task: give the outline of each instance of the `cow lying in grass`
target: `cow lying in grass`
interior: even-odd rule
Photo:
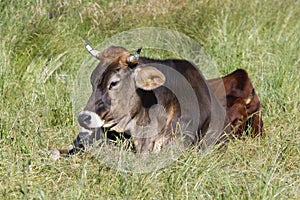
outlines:
[[[140,48],[134,56],[122,47],[110,47],[102,52],[95,51],[87,43],[86,47],[93,56],[101,61],[91,75],[91,80],[93,91],[84,109],[78,116],[78,121],[82,129],[71,147],[66,150],[60,150],[60,153],[66,153],[71,154],[92,144],[97,140],[104,140],[120,138],[131,139],[133,152],[142,153],[158,152],[163,148],[176,140],[180,140],[180,146],[184,149],[192,145],[196,145],[203,150],[214,145],[227,143],[231,133],[239,135],[248,127],[249,116],[260,110],[260,105],[254,90],[248,91],[248,82],[252,85],[249,78],[247,84],[240,83],[239,75],[246,71],[237,72],[225,77],[206,81],[200,71],[191,62],[184,60],[156,60],[139,56]],[[190,87],[183,88],[182,90],[190,89],[194,95],[191,102],[191,96],[183,95],[181,102],[170,87],[180,88],[184,83],[172,82],[174,72],[179,73]],[[252,126],[254,131],[261,132],[262,124],[256,129],[257,125]],[[225,83],[225,92],[219,88],[219,84]],[[253,109],[252,105],[256,106],[258,102],[258,107]],[[261,118],[257,119],[261,122]]]
[[[245,133],[254,137],[259,136],[264,136],[263,131],[263,123],[261,113],[261,105],[258,97],[250,80],[246,71],[242,69],[238,69],[230,74],[221,78],[211,79],[207,81],[210,87],[223,106],[226,109],[227,115],[231,124],[232,135],[239,138]]]

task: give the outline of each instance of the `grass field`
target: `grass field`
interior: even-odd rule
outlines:
[[[48,1],[8,1],[0,0],[0,64],[1,68],[0,73],[0,199],[300,199],[300,33],[300,0],[269,0],[253,1],[246,0],[160,1],[101,1],[97,3],[85,0]],[[97,44],[120,32],[142,27],[162,27],[183,33],[201,44],[212,58],[221,73],[225,74],[242,67],[248,71],[263,105],[263,115],[267,137],[263,139],[255,139],[247,138],[229,143],[226,154],[215,151],[199,156],[195,150],[191,150],[168,167],[149,173],[124,173],[105,166],[88,154],[52,161],[44,152],[51,147],[63,147],[69,145],[78,132],[78,126],[73,113],[72,94],[78,71],[87,54],[81,39],[87,37],[91,44]]]

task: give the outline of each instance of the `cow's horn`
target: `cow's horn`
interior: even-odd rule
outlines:
[[[87,41],[85,41],[85,46],[87,50],[88,50],[91,55],[97,58],[97,56],[100,52],[96,50],[95,50],[89,45]]]
[[[131,55],[127,57],[127,60],[126,60],[129,65],[134,65],[138,63],[140,53],[142,49],[142,47],[140,47],[136,52],[134,55]]]

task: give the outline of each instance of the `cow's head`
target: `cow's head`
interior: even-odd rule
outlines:
[[[131,119],[138,113],[141,108],[141,100],[137,92],[138,89],[145,90],[152,90],[164,84],[165,80],[165,76],[156,68],[149,66],[141,67],[137,65],[139,57],[140,49],[133,55],[129,53],[126,49],[112,46],[102,52],[98,52],[94,50],[87,44],[86,46],[90,53],[101,61],[91,74],[91,82],[93,91],[83,111],[81,111],[78,117],[79,124],[84,128],[89,129],[103,127],[119,131],[125,131],[126,126]]]

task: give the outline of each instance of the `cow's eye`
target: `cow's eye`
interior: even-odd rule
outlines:
[[[108,89],[110,90],[117,87],[118,86],[120,81],[119,80],[117,81],[112,81],[109,86]]]

